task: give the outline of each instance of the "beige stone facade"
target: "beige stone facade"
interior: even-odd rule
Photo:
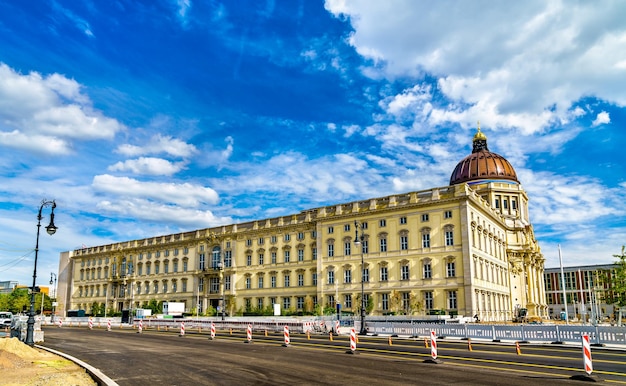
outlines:
[[[93,304],[107,304],[107,308],[116,310],[140,308],[150,300],[184,302],[187,311],[202,313],[210,307],[216,308],[224,297],[228,315],[279,304],[282,310],[310,312],[317,306],[333,308],[338,301],[344,310],[359,313],[362,274],[365,298],[372,315],[395,313],[423,315],[439,310],[446,313],[477,317],[484,321],[511,321],[516,308],[527,308],[530,315],[547,316],[543,275],[544,260],[536,241],[528,214],[528,197],[519,182],[482,175],[464,182],[443,187],[316,208],[286,216],[79,249],[62,254],[59,291],[67,310],[83,309],[90,314]],[[364,243],[355,245],[355,225]]]

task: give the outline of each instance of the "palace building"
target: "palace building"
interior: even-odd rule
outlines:
[[[369,315],[401,314],[422,315],[437,313],[478,317],[481,321],[510,321],[518,309],[527,308],[529,316],[547,316],[544,276],[544,261],[529,218],[528,199],[512,165],[503,157],[488,150],[486,136],[478,129],[473,139],[473,152],[456,165],[447,186],[309,209],[295,214],[79,249],[61,253],[59,276],[59,313],[82,309],[88,314],[97,308],[118,311],[143,307],[151,301],[183,302],[187,312],[201,314],[224,304],[227,316],[280,306],[281,312],[309,312],[340,304],[343,311],[360,313],[361,293]]]

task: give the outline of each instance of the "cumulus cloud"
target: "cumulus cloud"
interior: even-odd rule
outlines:
[[[137,159],[127,160],[123,162],[118,162],[107,169],[113,171],[130,172],[135,174],[154,175],[163,175],[170,176],[180,171],[185,167],[185,163],[183,162],[174,163],[164,159],[151,157],[141,157]]]
[[[424,112],[434,125],[443,122],[474,123],[477,116],[490,127],[522,127],[529,134],[538,132],[549,125],[570,119],[572,105],[584,96],[594,96],[621,106],[626,105],[626,78],[623,64],[626,60],[626,26],[619,15],[626,14],[626,4],[614,2],[598,7],[592,3],[547,2],[534,0],[512,4],[492,2],[487,9],[471,3],[440,1],[432,4],[405,0],[394,0],[373,3],[366,0],[327,0],[325,6],[332,14],[348,19],[354,30],[348,40],[360,54],[373,61],[366,74],[376,73],[392,79],[409,75],[418,79],[425,74],[435,76],[443,96],[456,103]],[[395,103],[389,106],[390,112],[397,114],[403,103],[411,103],[410,95],[400,95]]]
[[[133,198],[146,199],[169,204],[179,205],[185,207],[195,208],[204,204],[216,204],[218,201],[218,195],[213,189],[203,186],[186,183],[147,182],[125,177],[117,177],[107,174],[102,175],[98,175],[93,178],[92,187],[98,193],[102,193],[117,196],[121,198]]]
[[[603,111],[598,114],[592,124],[594,126],[598,126],[602,124],[607,124],[611,122],[610,117],[608,112]]]
[[[194,145],[185,143],[184,141],[168,136],[157,134],[150,139],[145,145],[141,146],[126,144],[120,145],[117,150],[118,153],[128,156],[135,156],[155,154],[167,154],[171,156],[179,157],[183,158],[188,157],[196,153],[197,149]]]
[[[113,139],[114,135],[124,128],[119,122],[105,116],[91,106],[90,99],[82,93],[80,84],[59,74],[44,76],[34,71],[24,76],[1,62],[0,65],[0,145],[52,154],[63,154],[71,149],[71,141],[80,140]]]

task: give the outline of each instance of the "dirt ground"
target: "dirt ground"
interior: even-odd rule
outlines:
[[[34,386],[79,386],[96,385],[95,381],[88,375],[84,369],[72,362],[59,356],[40,349],[30,347],[16,338],[0,338],[0,386],[21,386],[25,385]]]

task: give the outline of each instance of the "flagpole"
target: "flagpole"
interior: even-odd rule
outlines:
[[[561,279],[561,283],[563,295],[563,299],[565,307],[565,314],[566,324],[569,324],[568,310],[565,285],[565,280],[563,268],[562,258],[560,244],[558,244],[559,259],[560,263]]]

